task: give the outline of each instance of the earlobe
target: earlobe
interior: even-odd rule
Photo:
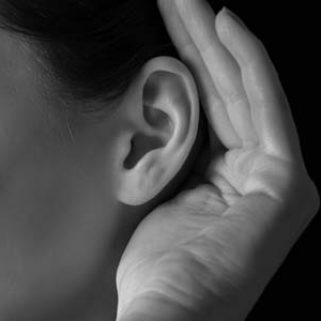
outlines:
[[[181,169],[189,155],[195,141],[197,134],[199,119],[199,105],[196,85],[190,72],[180,61],[169,57],[158,57],[149,61],[142,70],[141,76],[136,79],[133,87],[126,102],[131,123],[131,131],[123,143],[127,145],[127,152],[120,165],[117,195],[119,201],[125,204],[136,206],[149,202],[159,194]]]

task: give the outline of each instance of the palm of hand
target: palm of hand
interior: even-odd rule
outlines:
[[[267,241],[264,236],[269,233],[269,243],[276,235],[271,232],[271,227],[267,221],[262,222],[262,214],[258,218],[256,211],[265,202],[270,202],[269,206],[279,206],[279,200],[273,198],[269,192],[279,195],[280,190],[291,184],[293,177],[289,164],[282,160],[262,153],[257,147],[252,149],[237,149],[220,156],[210,167],[211,184],[204,184],[182,192],[169,202],[158,207],[143,220],[134,234],[123,256],[118,270],[117,283],[120,295],[119,313],[123,313],[122,309],[134,307],[144,311],[143,304],[150,305],[153,300],[158,301],[162,299],[182,307],[188,311],[199,310],[201,304],[204,308],[200,310],[206,315],[212,303],[218,300],[222,302],[232,300],[235,290],[240,293],[249,276],[254,277],[250,272],[252,259],[257,259],[257,248],[262,249],[262,243]],[[264,199],[262,204],[256,196],[252,198],[245,197],[246,189],[259,193]],[[269,256],[270,264],[278,264],[272,262]],[[289,170],[286,176],[285,167]]]

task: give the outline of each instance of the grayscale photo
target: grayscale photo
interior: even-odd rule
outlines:
[[[286,7],[268,2],[197,0],[0,0],[0,321],[212,321],[319,320],[317,251],[320,204],[319,116],[313,81],[317,62],[312,56],[318,35],[311,43],[308,37],[314,20],[292,3]]]

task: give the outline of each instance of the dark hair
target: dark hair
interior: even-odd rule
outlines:
[[[153,57],[161,55],[179,57],[168,35],[157,6],[156,0],[3,0],[0,5],[1,28],[24,36],[34,44],[36,54],[49,66],[50,76],[57,81],[60,95],[77,100],[103,101],[102,107],[106,108],[106,101],[112,101],[122,96],[145,62]],[[100,112],[96,104],[88,104],[88,110],[80,110],[81,113]]]

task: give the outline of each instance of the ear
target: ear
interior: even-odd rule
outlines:
[[[126,94],[121,107],[127,125],[122,130],[118,143],[120,156],[117,161],[117,200],[125,204],[138,206],[146,203],[158,195],[180,170],[190,153],[197,135],[199,120],[199,103],[196,85],[192,75],[182,62],[176,59],[168,57],[158,57],[152,59],[145,64],[139,75],[134,81]]]

